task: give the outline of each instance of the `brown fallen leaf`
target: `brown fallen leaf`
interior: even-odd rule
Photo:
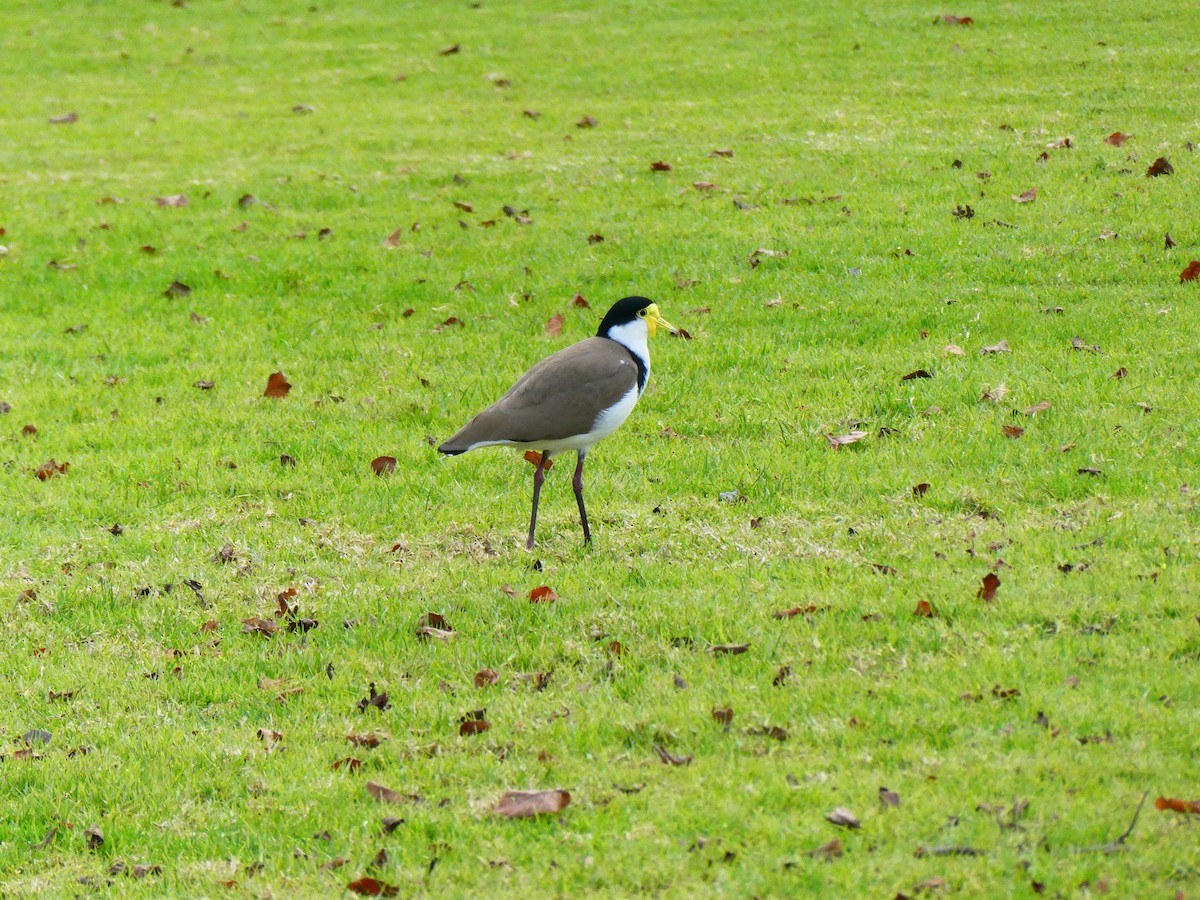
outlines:
[[[536,467],[541,463],[543,456],[541,452],[533,450],[529,450],[523,454],[523,458],[532,465]],[[554,464],[553,459],[547,459],[544,469],[547,472],[553,468]]]
[[[414,801],[414,795],[404,795],[377,782],[369,781],[366,786],[367,793],[376,801],[397,804]]]
[[[1014,425],[1006,424],[1001,427],[1006,437],[1014,439],[1019,438],[1024,434],[1024,428]]]
[[[267,385],[262,396],[277,398],[282,398],[287,396],[292,387],[282,372],[274,372],[269,375]]]
[[[1189,801],[1161,796],[1155,800],[1155,808],[1159,810],[1176,812],[1188,814],[1200,814],[1200,801]]]
[[[831,861],[843,855],[843,846],[841,840],[835,838],[826,844],[813,850],[808,851],[807,855],[811,858],[820,859],[827,861]]]
[[[1031,203],[1037,198],[1037,189],[1031,188],[1018,195],[1011,196],[1011,199],[1015,202],[1021,204]]]
[[[419,638],[426,639],[434,639],[443,643],[448,641],[458,633],[451,629],[442,629],[426,625],[418,627],[415,633]]]
[[[747,652],[750,646],[747,642],[744,644],[725,644],[715,645],[711,647],[711,652],[715,655],[739,655]]]
[[[732,722],[734,715],[733,709],[728,707],[718,707],[714,706],[711,711],[711,715],[714,720],[728,730]]]
[[[378,476],[382,476],[389,475],[395,471],[397,465],[397,461],[394,457],[386,456],[381,456],[374,459],[370,464],[373,472]]]
[[[845,807],[837,807],[832,811],[825,815],[825,819],[836,826],[857,829],[861,828],[861,823],[852,811]]]
[[[1163,175],[1170,175],[1174,174],[1174,169],[1170,162],[1164,157],[1159,157],[1149,166],[1146,172],[1146,177],[1157,177]]]
[[[809,615],[826,611],[830,608],[827,606],[819,606],[815,604],[809,604],[805,606],[798,606],[774,612],[771,616],[776,619],[783,619],[792,618],[801,615]]]
[[[984,577],[977,593],[977,598],[989,602],[994,600],[997,590],[1000,585],[1000,580],[995,573],[989,572]]]
[[[362,896],[374,896],[393,897],[399,893],[399,887],[365,876],[347,883],[347,890]],[[457,52],[456,48],[453,52]]]
[[[543,585],[532,589],[529,596],[529,603],[553,603],[558,599],[558,595],[551,587]]]
[[[260,634],[268,637],[274,635],[279,629],[279,625],[276,621],[259,617],[251,617],[243,620],[242,634]]]
[[[558,313],[550,317],[546,323],[544,329],[546,334],[552,336],[556,336],[560,335],[563,327],[564,317],[563,313]]]
[[[98,849],[104,844],[105,840],[101,830],[97,825],[93,825],[82,831],[86,841],[87,850],[93,851]]]
[[[779,741],[786,741],[789,737],[789,733],[781,727],[776,725],[765,725],[758,727],[746,728],[744,732],[746,735],[767,737]]]
[[[1038,413],[1047,411],[1052,405],[1047,401],[1042,401],[1023,410],[1024,415],[1033,416]]]
[[[984,391],[980,398],[981,401],[988,401],[998,403],[1006,396],[1009,390],[1005,384],[1001,383],[995,387]]]
[[[67,462],[59,463],[52,458],[37,468],[35,473],[39,480],[46,481],[56,476],[66,474],[70,467],[70,463]]]
[[[460,721],[460,726],[459,730],[460,736],[471,736],[483,733],[491,728],[490,723],[483,717],[487,714],[485,708],[467,713]]]
[[[1196,281],[1200,274],[1200,261],[1192,260],[1180,274],[1180,282]]]
[[[360,711],[364,711],[369,708],[373,707],[381,711],[389,709],[391,705],[388,696],[386,692],[377,692],[375,682],[369,682],[369,695],[358,702],[357,707]]]
[[[570,793],[565,790],[556,789],[536,792],[516,791],[507,791],[491,809],[492,814],[509,818],[528,818],[550,814],[558,814],[569,805],[571,798]]]
[[[855,430],[843,435],[836,435],[829,433],[825,434],[825,438],[829,446],[836,450],[844,446],[860,441],[869,436],[869,432],[857,430]]]
[[[379,746],[388,740],[388,735],[380,732],[372,731],[373,732],[362,733],[352,732],[347,734],[346,738],[353,746],[362,747],[373,749]]]
[[[693,759],[693,755],[681,756],[672,753],[659,744],[654,744],[653,748],[663,763],[678,767],[690,765]]]

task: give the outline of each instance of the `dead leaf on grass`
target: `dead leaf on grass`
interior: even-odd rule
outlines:
[[[404,795],[377,782],[369,781],[365,788],[368,794],[376,801],[397,804],[413,801],[415,795]]]
[[[515,791],[507,791],[491,809],[492,814],[509,818],[528,818],[550,814],[558,814],[569,805],[571,798],[569,791],[557,789],[537,792]]]
[[[1001,383],[994,388],[988,389],[984,391],[980,398],[981,401],[988,401],[998,403],[1006,396],[1009,390],[1005,384]]]
[[[1174,169],[1170,162],[1164,157],[1159,157],[1149,166],[1146,172],[1146,177],[1157,177],[1163,175],[1174,175]]]
[[[269,375],[267,385],[262,396],[277,398],[282,398],[287,396],[292,387],[282,372],[274,372]]]
[[[486,719],[486,708],[466,712],[459,720],[459,730],[460,736],[470,736],[480,734],[490,729],[491,725]]]
[[[798,606],[774,612],[771,616],[776,619],[784,619],[793,618],[800,615],[810,615],[828,610],[829,606],[819,606],[815,604],[809,604],[805,606]]]
[[[38,479],[42,481],[46,481],[59,475],[63,475],[67,473],[71,464],[67,462],[59,463],[52,458],[37,468],[35,473]]]
[[[553,603],[559,598],[553,588],[544,585],[532,589],[529,596],[529,603]]]
[[[829,813],[825,815],[825,819],[836,826],[857,829],[861,828],[861,823],[852,811],[845,807],[839,806]]]
[[[1168,798],[1160,795],[1155,802],[1155,808],[1159,810],[1176,812],[1188,814],[1200,814],[1200,801],[1189,801],[1173,798]]]
[[[369,695],[358,702],[357,707],[360,711],[364,711],[369,708],[373,707],[383,711],[389,709],[391,705],[388,696],[386,692],[377,692],[375,682],[369,683]]]
[[[675,766],[689,766],[693,759],[693,755],[681,756],[672,753],[659,744],[654,744],[653,748],[663,763]]]
[[[857,430],[841,435],[836,435],[829,433],[825,434],[825,438],[829,446],[836,450],[844,446],[858,442],[869,436],[869,432]]]
[[[83,831],[84,838],[85,836],[87,849],[91,851],[95,851],[105,844],[105,840],[102,831],[98,826],[92,825]]]
[[[984,576],[980,587],[977,592],[977,598],[989,602],[993,601],[1001,581],[995,573],[989,572]]]
[[[347,883],[347,889],[352,892],[361,896],[372,896],[393,897],[399,893],[399,887],[370,877],[365,876]]]
[[[381,456],[374,459],[370,464],[373,472],[378,476],[383,476],[388,475],[394,472],[397,465],[397,461],[394,457],[386,456]]]

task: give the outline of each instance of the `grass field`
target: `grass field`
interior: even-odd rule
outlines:
[[[27,2],[5,10],[0,40],[0,246],[1,629],[6,680],[0,695],[0,896],[338,896],[364,875],[410,896],[1200,896],[1199,823],[1154,801],[1198,798],[1198,285],[1179,276],[1199,251],[1200,78],[1190,3],[780,4],[742,2],[548,3]],[[588,457],[593,547],[582,548],[566,456],[546,479],[536,552],[523,551],[533,468],[510,450],[440,460],[433,448],[540,357],[591,334],[611,302],[637,292],[694,339],[656,338],[651,386],[625,427]],[[568,789],[572,802],[559,814],[512,821],[489,811],[508,789]],[[292,587],[289,603],[318,626],[249,634]],[[425,614],[440,613],[455,635],[422,640]],[[489,730],[460,736],[460,718],[482,708]],[[294,386],[282,400],[261,396],[276,370]],[[391,708],[358,708],[373,682]],[[857,830],[825,820],[839,806],[856,814]],[[397,803],[372,799],[368,781],[399,791]],[[373,750],[346,739],[372,731],[389,738]],[[42,481],[35,473],[51,458],[70,469]],[[390,477],[371,471],[381,454],[398,460]],[[555,603],[528,602],[541,584],[558,593]],[[866,432],[838,450],[825,437]],[[1175,172],[1146,176],[1160,156]]]

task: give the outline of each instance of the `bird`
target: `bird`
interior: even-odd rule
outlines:
[[[539,499],[546,469],[553,454],[574,450],[578,456],[573,481],[585,546],[592,542],[583,494],[583,467],[590,449],[600,440],[616,431],[631,413],[645,389],[650,371],[648,340],[660,328],[677,335],[679,330],[664,319],[656,303],[642,296],[628,296],[616,302],[602,319],[596,335],[564,348],[534,364],[498,401],[489,406],[438,447],[438,452],[449,457],[489,446],[507,446],[541,452],[534,474],[531,515],[526,550],[534,548]]]

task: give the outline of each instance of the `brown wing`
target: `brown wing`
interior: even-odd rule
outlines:
[[[532,442],[563,439],[589,432],[602,412],[615,404],[637,385],[637,366],[631,354],[620,344],[607,338],[593,337],[563,349],[541,361],[524,374],[500,399],[482,412],[439,447],[440,453],[460,453],[483,441]]]

